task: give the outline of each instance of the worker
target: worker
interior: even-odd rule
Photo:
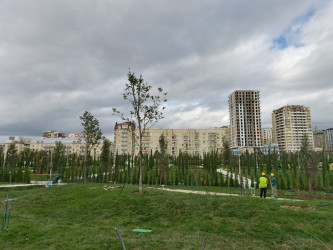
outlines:
[[[277,198],[277,184],[276,179],[273,172],[272,174],[271,172],[270,177],[271,184],[272,190],[272,195],[275,197],[273,198]]]
[[[265,174],[263,171],[262,175],[259,180],[260,197],[261,199],[264,194],[264,198],[266,198],[267,186],[267,177],[266,179]]]

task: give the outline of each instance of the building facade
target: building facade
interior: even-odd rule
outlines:
[[[333,152],[333,128],[327,128],[329,129],[321,130],[315,130],[313,133],[314,142],[315,148],[319,151]]]
[[[127,154],[134,155],[135,153],[135,131],[133,131],[127,122],[122,122],[124,123],[116,123],[114,129],[114,153],[118,152],[118,154]]]
[[[272,128],[262,128],[261,132],[262,138],[262,144],[265,145],[271,144],[273,143]]]
[[[83,140],[72,138],[41,138],[39,139],[32,139],[30,145],[30,150],[34,152],[42,151],[50,153],[56,147],[56,143],[62,143],[65,149],[65,154],[67,155],[74,154],[82,156],[86,155],[85,154],[85,143],[83,138]],[[90,154],[94,157],[99,158],[101,154],[102,150],[103,141],[101,140],[100,139],[99,143],[94,146],[91,150]]]
[[[18,136],[11,136],[8,141],[4,144],[4,156],[6,159],[7,152],[11,144],[15,144],[15,147],[17,151],[17,153],[19,153],[25,149],[28,148],[30,148],[31,138],[29,138]]]
[[[65,138],[66,136],[66,134],[64,133],[59,132],[55,131],[44,131],[43,133],[43,137],[48,138]]]
[[[268,154],[272,154],[275,153],[279,155],[280,153],[279,148],[277,143],[270,143],[272,144],[267,144],[263,145],[262,149],[261,147],[261,152],[266,155]]]
[[[167,144],[167,153],[170,155],[177,156],[181,150],[181,152],[193,155],[198,155],[202,156],[205,152],[222,149],[224,140],[229,140],[230,134],[229,127],[219,127],[221,128],[198,129],[146,129],[143,135],[142,142],[142,152],[145,153],[160,151],[159,140],[161,135],[164,134]],[[127,123],[116,123],[114,134],[114,147],[115,153],[122,154],[139,154],[139,146],[138,142],[139,138],[139,134],[138,130],[131,131]]]
[[[9,146],[14,143],[18,154],[25,149],[29,149],[34,152],[43,151],[49,153],[56,147],[56,142],[60,142],[64,145],[66,155],[73,154],[83,156],[85,153],[85,144],[84,139],[74,138],[46,138],[44,137],[36,139],[23,137],[10,137],[8,141],[5,144],[5,150],[4,154],[6,158],[6,156]],[[94,157],[99,158],[101,154],[102,150],[103,141],[101,139],[98,144],[94,146],[91,150],[91,155]]]
[[[249,147],[256,148],[261,147],[261,123],[260,100],[260,95],[259,91],[253,90],[235,90],[229,97],[229,105],[230,127],[230,142],[232,148],[238,148]]]
[[[272,115],[273,133],[273,137],[277,140],[279,147],[280,151],[291,152],[295,152],[300,151],[303,137],[306,135],[308,138],[310,146],[313,147],[313,137],[311,120],[310,109],[301,105],[288,105],[273,111]]]
[[[324,150],[327,151],[333,152],[333,128],[329,128],[324,131],[325,142],[325,146]]]
[[[313,131],[313,139],[314,147],[315,151],[322,151],[326,148],[325,137],[325,131],[323,130],[317,130]]]

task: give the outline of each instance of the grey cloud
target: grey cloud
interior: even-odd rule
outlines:
[[[326,4],[315,1],[247,1],[190,0],[182,1],[104,1],[98,0],[66,1],[52,0],[46,1],[4,0],[0,9],[0,135],[40,135],[40,131],[51,129],[67,132],[81,132],[79,117],[86,109],[99,119],[105,134],[112,134],[114,123],[120,119],[112,115],[111,107],[116,107],[125,112],[130,108],[121,95],[129,68],[155,87],[162,86],[168,93],[168,101],[177,105],[165,113],[165,119],[155,126],[181,128],[197,126],[204,127],[227,125],[228,96],[234,89],[261,89],[263,123],[270,125],[270,112],[279,105],[285,105],[301,87],[305,95],[310,92],[322,91],[330,85],[332,53],[325,53],[332,45],[331,17],[327,14],[332,10],[332,1]],[[309,51],[311,45],[317,46],[309,57],[305,57],[288,69],[288,61],[298,57],[298,49],[290,50],[289,57],[283,51],[271,50],[272,42],[298,17],[312,9],[316,12],[309,23],[305,24],[296,40],[304,42],[304,49]],[[312,106],[313,123],[333,123],[327,114],[333,110],[324,106],[333,104],[329,98],[319,103],[320,98],[307,102],[301,98],[296,100]],[[327,24],[325,33],[315,26],[322,22]],[[326,33],[321,42],[313,38],[314,34],[318,37]]]

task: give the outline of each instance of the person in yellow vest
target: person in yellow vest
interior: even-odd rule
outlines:
[[[265,174],[263,171],[262,175],[259,180],[260,197],[261,199],[263,195],[265,199],[266,198],[267,186],[267,177],[266,179]]]

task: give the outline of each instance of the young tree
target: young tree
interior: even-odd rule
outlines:
[[[222,151],[223,162],[225,166],[230,166],[230,160],[232,153],[229,142],[226,138],[223,138],[223,153]]]
[[[52,165],[53,171],[57,171],[59,175],[60,173],[62,176],[64,171],[65,153],[65,147],[63,143],[59,141],[58,140],[55,144],[55,147],[52,153],[53,154],[52,159]]]
[[[85,140],[85,156],[84,177],[84,181],[86,184],[87,178],[87,159],[88,155],[90,155],[91,151],[98,142],[102,137],[102,133],[100,128],[99,127],[99,121],[89,112],[87,111],[86,110],[82,116],[80,116],[81,122],[82,120],[81,124],[83,127],[83,131],[82,131],[84,142]]]
[[[167,93],[163,92],[163,88],[158,88],[158,94],[154,96],[151,92],[152,86],[144,82],[144,80],[141,75],[138,79],[133,72],[129,71],[128,76],[128,83],[125,84],[125,88],[123,94],[123,99],[128,101],[131,105],[131,110],[128,117],[126,116],[115,108],[113,108],[113,112],[118,115],[124,120],[130,123],[132,130],[137,128],[139,133],[138,139],[139,153],[139,193],[142,194],[142,141],[143,135],[148,127],[163,118],[163,111],[165,108],[165,106],[161,107],[163,103],[167,101],[165,97]]]
[[[2,167],[4,163],[4,151],[3,147],[0,147],[0,167]]]
[[[30,148],[24,148],[18,155],[18,157],[19,165],[23,167],[29,167],[32,161],[33,155],[32,149],[31,151]]]
[[[164,184],[167,184],[168,176],[168,156],[166,152],[167,148],[167,142],[165,137],[164,134],[161,134],[159,140],[160,151],[159,158],[160,176],[160,186],[162,183],[162,179]]]
[[[17,161],[18,161],[18,157],[17,150],[15,144],[16,143],[11,143],[7,151],[6,158],[6,165],[9,169],[10,173],[10,184],[12,180],[12,175],[14,175],[14,173]]]
[[[101,155],[100,159],[101,171],[102,175],[104,172],[104,174],[107,178],[109,174],[108,172],[110,163],[111,156],[110,151],[111,153],[111,142],[106,138],[104,138]],[[107,179],[106,181],[108,181]]]
[[[305,134],[302,139],[301,150],[300,152],[305,171],[306,171],[308,175],[309,195],[312,196],[312,189],[313,191],[317,172],[317,164],[318,164],[320,160],[317,153],[315,152],[314,151],[309,142],[308,138]]]

